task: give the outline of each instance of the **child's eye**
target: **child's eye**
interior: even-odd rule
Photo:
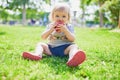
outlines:
[[[63,16],[64,19],[66,16]]]
[[[59,17],[57,14],[56,17]]]

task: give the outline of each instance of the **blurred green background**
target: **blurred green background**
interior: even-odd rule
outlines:
[[[0,0],[0,24],[8,24],[12,25],[16,24],[31,25],[39,25],[37,26],[46,25],[48,22],[49,24],[48,16],[51,10],[54,5],[61,2],[62,3],[66,3],[70,6],[72,15],[72,24],[79,27],[97,27],[114,28],[119,27],[120,29],[120,0]]]

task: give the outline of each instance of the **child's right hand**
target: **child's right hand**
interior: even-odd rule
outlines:
[[[50,24],[49,27],[50,25],[50,30],[53,30],[54,31],[56,24],[56,22],[52,22],[54,23],[50,23]]]

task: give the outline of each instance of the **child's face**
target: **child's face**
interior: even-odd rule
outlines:
[[[55,11],[53,15],[53,20],[56,21],[60,20],[64,22],[65,23],[67,23],[69,18],[68,13],[66,12],[59,11]]]

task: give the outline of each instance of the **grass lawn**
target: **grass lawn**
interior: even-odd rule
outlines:
[[[77,67],[73,68],[66,66],[66,62],[68,58],[50,57],[44,55],[44,58],[40,61],[36,61],[26,60],[21,57],[22,52],[25,51],[34,51],[34,49],[37,43],[41,41],[46,43],[46,41],[41,40],[40,36],[42,32],[45,28],[43,27],[22,27],[0,26],[0,80],[119,80],[120,78],[120,52],[120,33],[114,32],[109,31],[111,30],[103,29],[96,29],[80,28],[76,27],[75,29],[76,35],[76,41],[75,41],[81,49],[85,51],[87,56],[87,60],[81,65]]]

